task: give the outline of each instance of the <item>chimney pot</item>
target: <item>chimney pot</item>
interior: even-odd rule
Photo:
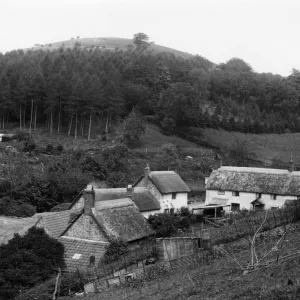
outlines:
[[[148,184],[148,180],[150,172],[150,168],[148,164],[147,165],[144,170],[145,184],[147,185]]]

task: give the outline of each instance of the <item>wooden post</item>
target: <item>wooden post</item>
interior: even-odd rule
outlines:
[[[217,210],[215,206],[215,213],[214,218],[216,221],[217,214]]]
[[[60,283],[59,285],[60,282],[61,270],[62,269],[58,268],[58,272],[55,285],[55,289],[53,294],[53,298],[52,298],[53,300],[58,299],[58,295],[60,287],[59,288]]]

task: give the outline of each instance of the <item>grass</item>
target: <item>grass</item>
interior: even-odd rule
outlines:
[[[8,217],[0,216],[0,245],[7,242],[13,237],[15,233],[23,234],[27,233],[25,232],[36,223],[36,220],[32,218],[25,218],[21,219]]]
[[[109,37],[96,37],[94,38],[87,38],[71,39],[63,41],[56,42],[44,45],[43,49],[58,49],[63,45],[68,48],[74,47],[75,43],[78,42],[85,48],[89,48],[93,46],[111,50],[119,49],[122,50],[128,50],[128,45],[134,45],[132,39],[121,38]],[[169,52],[181,57],[186,58],[190,58],[194,55],[167,47],[153,44],[148,48],[155,53],[164,52]],[[40,49],[40,47],[34,47],[33,49]]]
[[[115,287],[96,295],[87,296],[83,299],[99,300],[106,299],[114,300],[125,299],[137,300],[142,299],[148,300],[153,299],[160,300],[187,299],[191,300],[198,299],[246,300],[261,299],[299,299],[300,294],[299,275],[299,255],[292,259],[257,270],[253,272],[244,273],[237,264],[227,257],[224,257],[203,263],[185,266],[172,271],[166,275],[160,276],[153,280],[142,282],[137,282],[136,285]],[[282,255],[286,255],[294,253],[299,250],[300,242],[300,233],[299,228],[291,232],[286,240]],[[250,249],[239,251],[235,250],[236,258],[245,264],[250,260]],[[276,236],[268,240],[269,246],[278,240]],[[263,241],[258,244],[263,248],[265,243]]]
[[[300,133],[272,134],[247,134],[236,132],[229,132],[222,130],[206,129],[204,132],[204,138],[208,141],[222,149],[223,148],[230,144],[235,143],[237,139],[241,141],[246,141],[249,145],[250,149],[256,154],[258,160],[268,163],[270,163],[274,158],[286,163],[290,160],[291,152],[293,155],[295,163],[300,163],[300,152],[296,150],[300,149]]]

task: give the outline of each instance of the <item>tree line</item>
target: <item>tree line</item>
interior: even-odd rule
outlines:
[[[149,37],[145,34],[140,33],[133,36],[135,47],[127,50],[107,50],[97,47],[85,49],[78,43],[72,48],[61,47],[55,50],[18,50],[0,54],[0,117],[1,129],[6,129],[8,122],[17,122],[20,129],[26,128],[31,132],[36,130],[37,126],[44,125],[51,134],[64,132],[75,137],[82,135],[90,139],[95,124],[100,124],[103,131],[108,133],[114,121],[124,119],[134,106],[138,106],[143,114],[153,115],[165,131],[172,132],[179,126],[223,128],[227,130],[255,133],[271,133],[296,132],[300,131],[299,105],[300,87],[300,72],[294,69],[289,77],[285,77],[268,73],[255,73],[249,64],[238,58],[232,58],[228,62],[217,65],[203,57],[196,55],[189,59],[178,57],[169,52],[154,53],[149,47]]]

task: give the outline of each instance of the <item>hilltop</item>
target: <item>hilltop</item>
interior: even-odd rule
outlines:
[[[31,48],[25,50],[34,50],[39,49],[52,50],[57,49],[61,47],[70,48],[75,48],[76,44],[81,46],[83,48],[96,48],[98,47],[103,49],[112,50],[129,50],[135,47],[132,39],[123,38],[107,37],[96,37],[92,38],[80,38],[72,39],[50,43],[43,45],[39,44],[35,44],[35,46]],[[193,56],[192,54],[171,48],[154,44],[156,43],[151,43],[149,50],[154,53],[167,52],[183,58],[192,58]]]

